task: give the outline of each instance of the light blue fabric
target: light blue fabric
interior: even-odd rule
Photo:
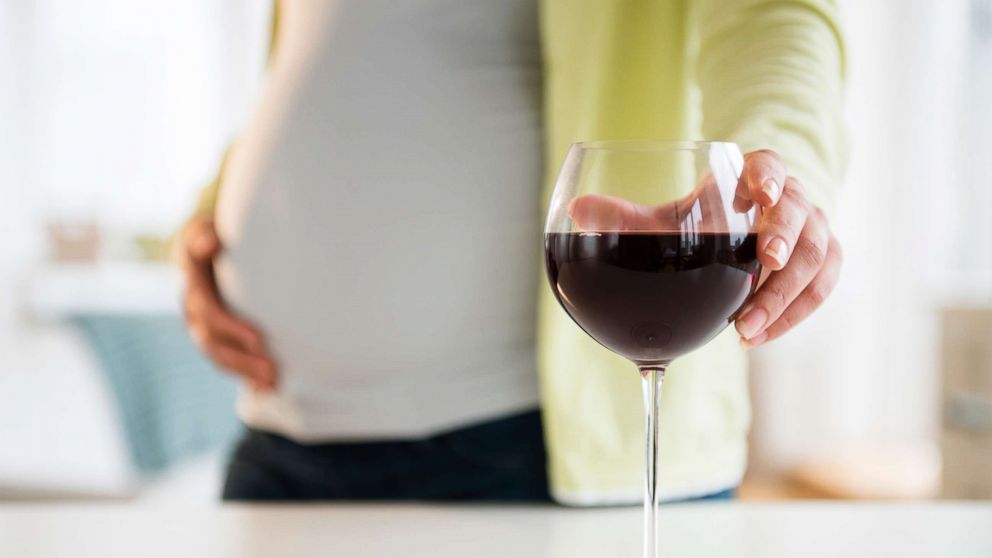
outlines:
[[[159,471],[186,457],[231,444],[240,430],[240,425],[234,413],[236,382],[217,371],[192,343],[179,317],[172,315],[109,315],[83,314],[72,317],[71,323],[81,331],[101,363],[123,425],[133,462],[141,472]]]

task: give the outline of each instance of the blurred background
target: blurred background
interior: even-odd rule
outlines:
[[[239,428],[233,412],[234,382],[216,371],[197,352],[183,330],[179,309],[180,278],[167,262],[168,239],[180,227],[261,88],[271,7],[265,0],[88,0],[0,0],[0,233],[5,241],[0,259],[0,500],[97,499],[216,501],[225,454]],[[847,498],[857,499],[992,498],[992,235],[992,103],[992,0],[841,0],[847,32],[848,117],[852,151],[845,191],[831,219],[845,247],[846,264],[838,291],[821,312],[783,340],[751,354],[754,414],[749,475],[741,491],[742,499]]]

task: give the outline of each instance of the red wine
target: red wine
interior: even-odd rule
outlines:
[[[546,233],[546,265],[555,296],[574,321],[602,345],[640,365],[664,364],[701,346],[718,334],[735,316],[754,289],[760,269],[756,256],[756,234],[665,232]]]

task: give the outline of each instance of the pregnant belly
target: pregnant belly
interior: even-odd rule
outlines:
[[[502,227],[495,230],[451,218],[409,220],[407,227],[360,227],[365,218],[335,210],[311,212],[312,205],[296,205],[302,209],[287,213],[261,195],[249,210],[235,234],[227,234],[225,254],[217,262],[217,280],[225,301],[236,311],[260,327],[280,368],[280,383],[287,389],[306,389],[314,383],[370,382],[377,375],[455,366],[472,367],[478,362],[499,358],[499,354],[532,343],[532,300],[536,274],[531,265],[531,226]],[[502,270],[517,277],[505,278],[495,266],[498,261]]]

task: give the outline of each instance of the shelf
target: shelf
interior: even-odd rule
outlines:
[[[51,264],[38,267],[22,276],[20,283],[21,298],[26,311],[34,318],[45,320],[57,320],[81,313],[115,313],[176,314],[180,313],[181,276],[179,270],[165,263],[119,262],[105,262],[94,264]]]

